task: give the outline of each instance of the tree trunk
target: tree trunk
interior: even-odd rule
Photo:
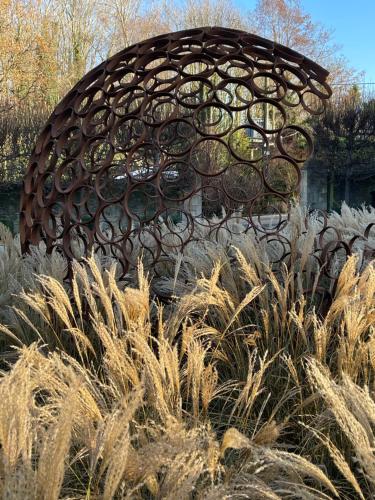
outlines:
[[[332,209],[334,201],[334,174],[333,169],[330,169],[328,174],[327,191],[327,211],[333,210]]]
[[[348,206],[350,203],[350,187],[351,173],[349,169],[347,169],[345,173],[345,183],[344,200]]]

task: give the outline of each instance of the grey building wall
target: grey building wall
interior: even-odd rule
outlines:
[[[18,232],[19,228],[19,219],[20,201],[21,185],[0,185],[0,222],[4,224],[11,229],[14,233]]]
[[[335,174],[334,182],[332,187],[329,186],[329,170],[320,164],[312,160],[305,168],[302,179],[302,185],[301,202],[313,209],[327,209],[328,197],[330,196],[329,189],[333,198],[333,202],[330,208],[334,210],[339,210],[343,201],[352,207],[360,207],[362,204],[375,206],[375,164],[362,167],[360,166],[355,167],[353,176],[350,180],[350,186],[349,199],[345,199],[345,180],[343,176]]]

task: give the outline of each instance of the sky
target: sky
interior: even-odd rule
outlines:
[[[375,83],[375,0],[300,0],[305,11],[312,15],[312,20],[321,22],[325,27],[333,30],[333,42],[341,46],[341,53],[347,58],[350,66],[360,71],[365,71],[365,76],[362,81]],[[257,0],[236,0],[235,2],[242,10],[247,11],[253,9]]]

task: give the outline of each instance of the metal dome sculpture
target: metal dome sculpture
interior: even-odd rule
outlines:
[[[246,32],[222,28],[209,27],[161,35],[127,48],[96,67],[79,81],[54,110],[37,142],[25,177],[20,220],[22,251],[28,251],[31,245],[44,241],[48,252],[60,250],[71,260],[86,255],[92,248],[118,260],[123,276],[134,266],[141,251],[149,265],[154,267],[172,252],[182,252],[187,245],[195,241],[197,228],[219,237],[220,231],[248,231],[250,227],[262,238],[277,240],[290,201],[299,190],[302,163],[312,154],[312,142],[306,130],[294,124],[293,115],[298,105],[308,114],[321,114],[332,92],[326,81],[328,72],[314,62],[290,49]]]

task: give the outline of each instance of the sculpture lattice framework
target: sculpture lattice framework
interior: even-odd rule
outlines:
[[[255,232],[259,240],[278,241],[281,249],[280,260],[289,254],[289,241],[280,233],[291,201],[299,191],[302,164],[312,154],[312,141],[305,129],[295,124],[296,109],[309,115],[322,113],[332,92],[326,81],[328,72],[312,61],[290,49],[246,32],[221,28],[203,28],[159,36],[125,49],[89,72],[66,96],[54,110],[36,144],[24,182],[20,226],[23,252],[43,240],[48,252],[61,251],[71,260],[86,255],[91,249],[116,258],[124,275],[135,266],[139,255],[157,272],[172,253],[183,252],[187,245],[195,243],[199,229],[214,238],[225,232]]]

